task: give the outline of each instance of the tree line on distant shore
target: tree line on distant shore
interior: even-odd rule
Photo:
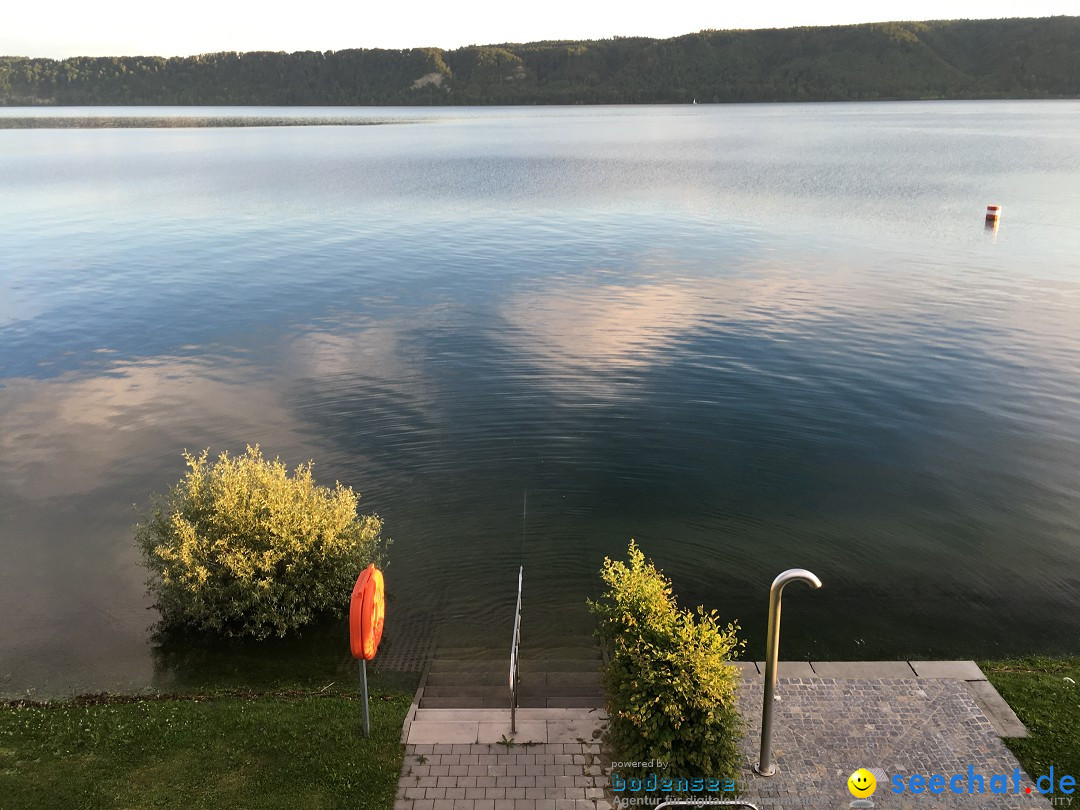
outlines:
[[[79,57],[61,60],[0,56],[0,105],[359,105],[651,103],[997,98],[1080,98],[1080,17],[885,23],[829,27],[701,32],[664,40],[641,38],[473,46],[450,50],[419,48],[407,50],[358,49],[321,52],[230,52],[171,58],[139,56]]]

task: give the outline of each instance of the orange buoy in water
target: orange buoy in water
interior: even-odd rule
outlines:
[[[1000,217],[1002,209],[1000,205],[988,205],[986,213],[986,221],[991,222],[996,222]]]
[[[383,574],[372,563],[359,576],[352,592],[350,607],[350,639],[352,656],[357,659],[371,660],[375,657],[383,630],[385,611],[384,586]]]

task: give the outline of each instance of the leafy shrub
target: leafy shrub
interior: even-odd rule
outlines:
[[[659,775],[665,778],[734,778],[739,762],[738,743],[742,735],[742,722],[736,706],[737,670],[726,662],[737,655],[746,643],[737,639],[738,624],[732,623],[721,629],[715,611],[679,609],[672,593],[671,584],[631,541],[628,564],[606,558],[601,575],[608,588],[597,602],[589,602],[590,609],[599,619],[598,633],[610,656],[603,675],[610,719],[609,736],[616,760],[631,762],[661,761],[669,764]],[[626,776],[648,776],[642,771],[625,770]]]
[[[357,573],[380,556],[382,523],[376,515],[357,517],[357,494],[338,482],[333,490],[313,483],[311,462],[297,467],[291,477],[281,460],[265,461],[258,447],[248,446],[244,456],[230,457],[226,452],[210,463],[207,450],[198,456],[184,452],[188,471],[167,496],[154,496],[149,512],[135,530],[136,541],[149,572],[148,590],[155,597],[164,627],[263,639],[273,633],[282,636],[330,610],[345,610]]]

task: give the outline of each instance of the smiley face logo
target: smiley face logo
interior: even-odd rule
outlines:
[[[872,795],[876,788],[876,778],[870,771],[864,768],[860,768],[850,775],[848,781],[848,788],[851,794],[857,798],[866,798]]]

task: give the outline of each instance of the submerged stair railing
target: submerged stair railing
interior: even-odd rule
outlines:
[[[521,608],[522,598],[523,565],[519,569],[517,601],[515,611],[513,636],[510,660],[509,682],[511,717],[511,734],[516,733],[516,710],[518,702],[517,690],[519,681],[518,668],[518,652],[520,641]]]

